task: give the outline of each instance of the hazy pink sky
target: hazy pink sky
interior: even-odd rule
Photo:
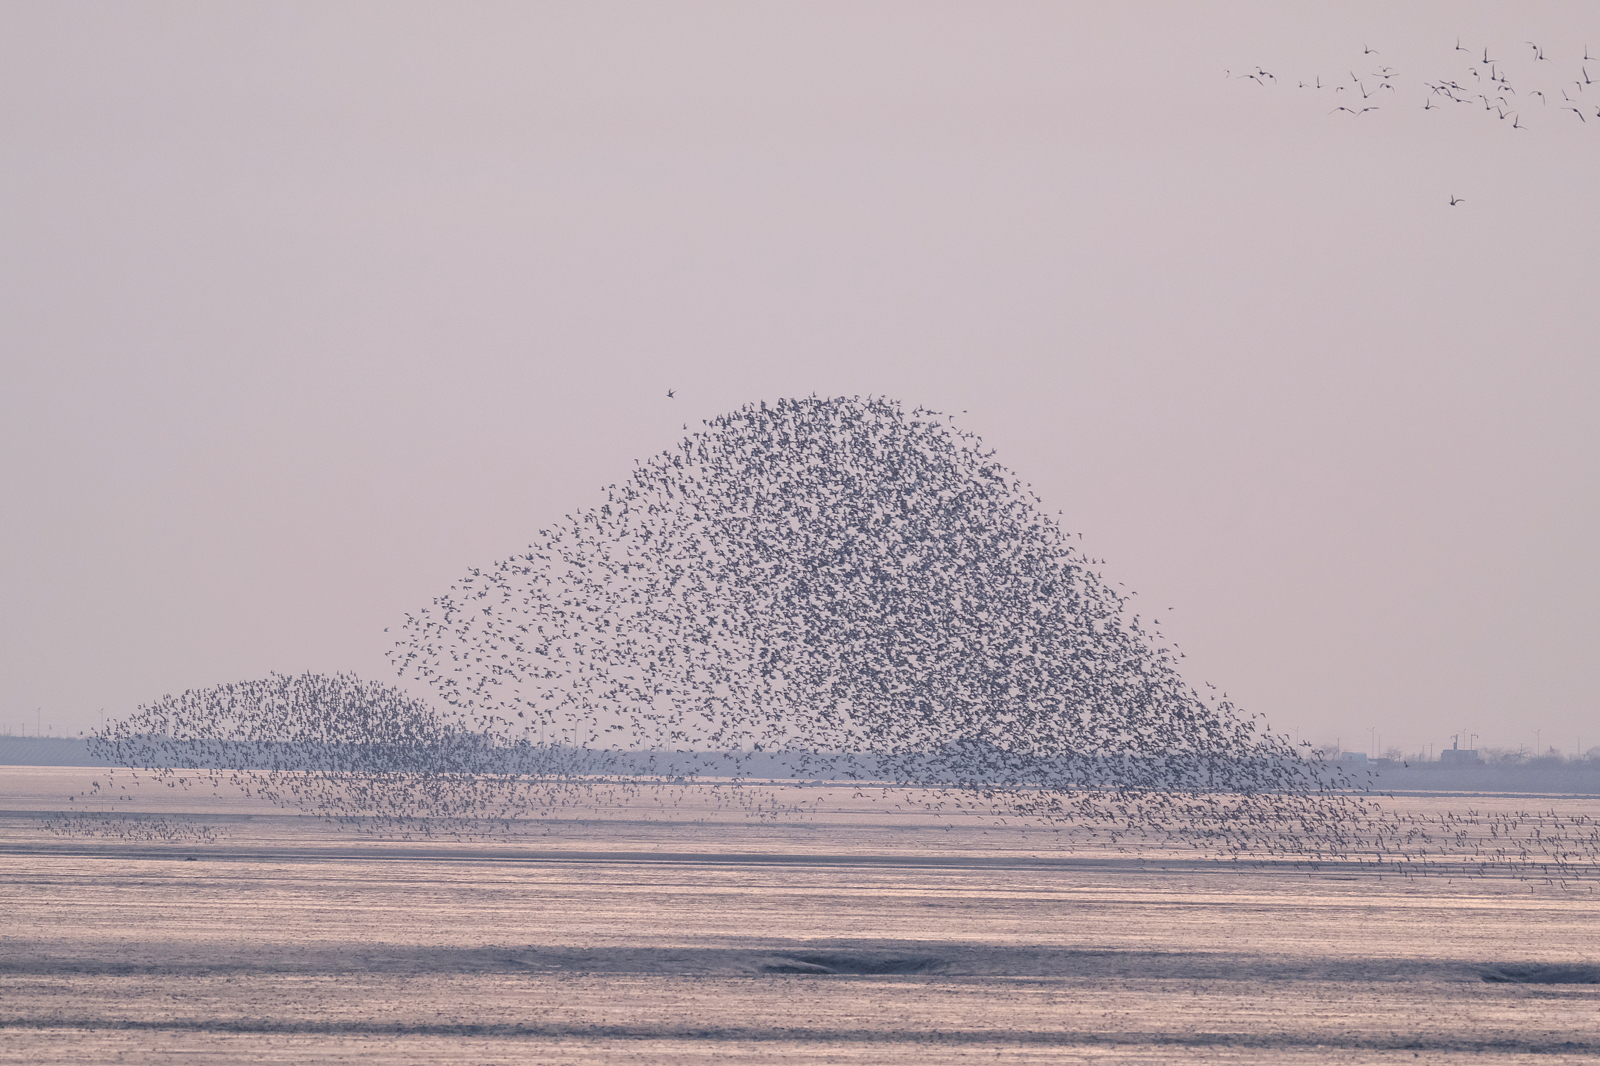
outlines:
[[[786,395],[886,394],[948,412],[982,435],[1175,637],[1202,680],[1306,739],[1416,748],[1466,728],[1484,745],[1600,746],[1597,521],[1600,517],[1600,89],[1571,86],[1600,40],[1595,4],[826,4],[76,4],[53,1],[0,7],[0,728],[42,720],[71,733],[173,690],[308,668],[387,678],[384,631],[468,569],[508,555],[701,418]],[[1567,84],[1588,119],[1521,94],[1508,121],[1471,104],[1424,112],[1423,78],[1471,78],[1457,35],[1522,87]],[[1373,115],[1326,114],[1352,93],[1297,89],[1299,77],[1376,81],[1379,62],[1398,72]],[[1223,74],[1261,66],[1280,77],[1267,88]]]

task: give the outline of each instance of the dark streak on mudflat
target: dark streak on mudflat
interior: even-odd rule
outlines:
[[[1404,876],[1373,863],[1266,859],[1231,860],[1171,858],[1114,858],[1067,855],[1028,855],[850,854],[564,850],[537,850],[439,842],[340,847],[243,847],[232,845],[149,845],[118,842],[94,843],[72,841],[57,843],[0,844],[0,856],[102,857],[120,860],[184,861],[191,856],[208,861],[265,863],[388,862],[458,863],[462,862],[555,865],[612,864],[738,867],[847,867],[976,870],[1092,870],[1108,872],[1173,872],[1240,871],[1296,873],[1343,870],[1371,875]]]
[[[25,1020],[0,1019],[0,1030],[154,1031],[229,1034],[336,1035],[405,1037],[432,1036],[467,1038],[653,1041],[674,1040],[725,1043],[800,1042],[810,1044],[912,1044],[935,1045],[1120,1046],[1275,1048],[1321,1048],[1355,1050],[1589,1054],[1600,1053],[1600,1040],[1552,1040],[1539,1035],[1490,1039],[1332,1034],[1303,1037],[1291,1033],[1207,1032],[1048,1031],[1001,1029],[923,1030],[856,1029],[792,1027],[679,1027],[502,1023],[400,1023],[317,1021],[277,1021],[256,1019],[127,1021],[63,1017]]]
[[[1525,965],[1507,965],[1491,968],[1482,972],[1482,980],[1491,983],[1537,984],[1600,984],[1600,965],[1523,964]]]
[[[585,974],[746,977],[795,976],[814,978],[892,977],[916,980],[1002,979],[1191,981],[1222,985],[1248,981],[1592,983],[1600,967],[1515,965],[1486,969],[1480,961],[1456,959],[1316,958],[1243,952],[1086,949],[1036,945],[995,945],[956,941],[830,940],[802,942],[743,937],[741,946],[724,948],[619,946],[585,948],[506,945],[481,947],[384,945],[378,948],[360,942],[235,946],[222,953],[215,944],[166,944],[159,954],[89,943],[68,950],[57,943],[10,940],[0,963],[0,976],[307,974]]]

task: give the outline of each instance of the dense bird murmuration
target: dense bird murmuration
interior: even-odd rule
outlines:
[[[755,405],[717,419],[636,468],[595,507],[569,516],[519,555],[471,572],[408,621],[393,654],[403,676],[425,683],[476,732],[502,745],[559,743],[587,750],[663,753],[673,773],[734,780],[757,773],[762,753],[778,753],[792,777],[848,778],[925,789],[930,810],[995,809],[1050,821],[1099,820],[1141,837],[1180,835],[1215,847],[1317,851],[1365,819],[1337,776],[1219,701],[1207,702],[1180,678],[1175,651],[1159,643],[1022,482],[948,416],[882,399],[810,398]]]
[[[632,783],[603,752],[523,744],[502,744],[392,687],[346,675],[273,675],[264,679],[226,684],[165,697],[95,735],[90,750],[116,766],[142,768],[156,786],[216,791],[222,783],[285,808],[311,812],[339,826],[402,839],[473,838],[508,828],[531,811],[550,811],[592,800],[599,790],[628,793]],[[104,818],[128,792],[110,771],[73,801],[83,800],[79,829],[92,824],[115,836],[144,833],[151,839],[167,839],[138,820]]]
[[[344,675],[280,676],[166,696],[96,736],[97,754],[173,788],[230,785],[362,832],[405,838],[481,838],[599,804],[675,808],[685,793],[768,820],[816,809],[805,784],[841,783],[947,821],[977,814],[1050,829],[1065,846],[1086,837],[1118,847],[1177,846],[1212,857],[1358,861],[1401,872],[1508,869],[1557,881],[1595,874],[1600,828],[1579,815],[1399,814],[1319,757],[1183,680],[1176,648],[1165,643],[1019,479],[949,416],[880,398],[809,398],[755,404],[708,422],[607,489],[600,504],[562,519],[519,554],[468,573],[408,619],[390,653],[401,683],[431,699]],[[121,799],[95,785],[73,826],[90,832]]]

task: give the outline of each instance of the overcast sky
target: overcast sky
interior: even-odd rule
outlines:
[[[181,689],[306,669],[388,677],[385,632],[471,567],[505,557],[703,418],[785,395],[886,394],[947,412],[984,437],[1176,638],[1191,674],[1306,740],[1438,748],[1463,729],[1488,746],[1600,746],[1597,684],[1600,511],[1600,83],[1597,6],[1552,4],[906,4],[77,4],[53,1],[0,6],[0,728],[41,721],[69,734]],[[1508,104],[1444,101],[1423,82],[1454,81],[1473,96],[1490,84],[1485,46]]]

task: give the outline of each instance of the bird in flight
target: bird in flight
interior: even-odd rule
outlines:
[[[669,389],[667,392],[667,398],[674,398],[675,390]]]
[[[1465,202],[1464,199],[1459,199],[1452,194],[1449,201],[1449,205],[1452,206]]]

